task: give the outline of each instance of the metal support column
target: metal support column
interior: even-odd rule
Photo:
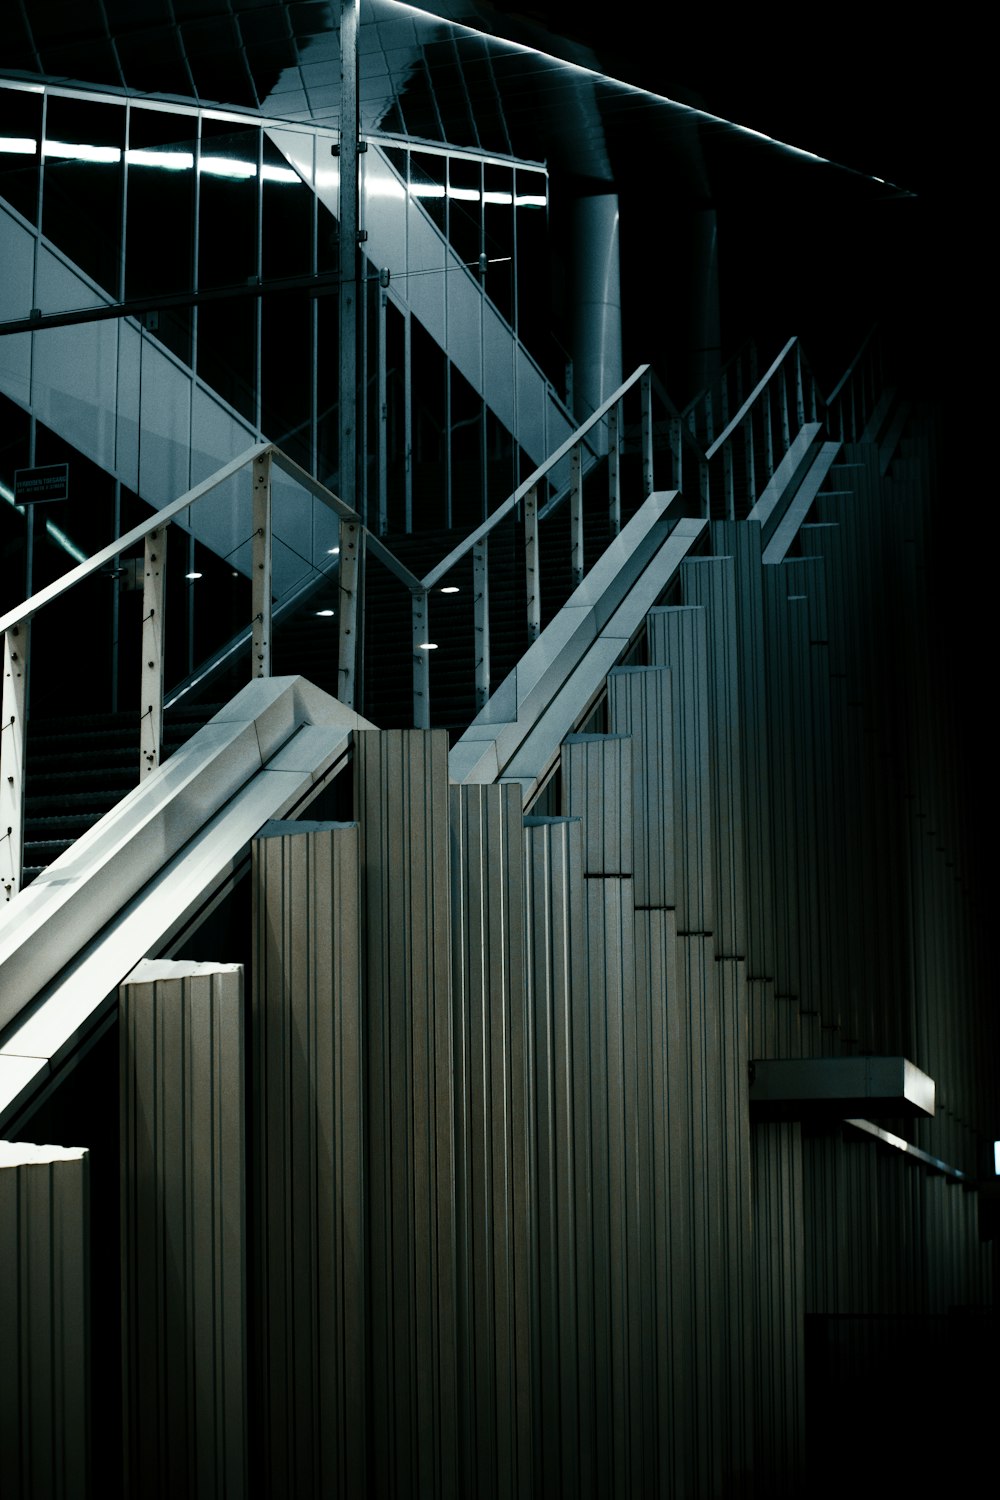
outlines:
[[[358,482],[358,348],[361,289],[358,272],[359,193],[358,149],[359,145],[358,74],[358,41],[360,0],[340,0],[340,57],[341,79],[339,167],[339,272],[340,350],[339,385],[340,440],[339,487],[341,497],[360,513]]]
[[[149,533],[145,541],[141,659],[140,720],[140,778],[147,776],[160,764],[162,752],[164,618],[167,529],[165,525]]]
[[[30,620],[7,631],[4,638],[4,673],[0,714],[0,879],[8,902],[21,888],[23,871],[25,751],[27,716],[28,657],[30,638]]]
[[[269,451],[256,457],[253,468],[252,563],[252,677],[267,677],[271,676],[272,536],[271,482],[271,455]]]

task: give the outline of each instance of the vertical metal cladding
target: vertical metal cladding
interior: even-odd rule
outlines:
[[[753,1226],[752,1239],[756,1289],[754,1308],[756,1359],[754,1387],[754,1467],[757,1492],[792,1500],[803,1493],[805,1428],[804,1257],[803,1181],[801,1127],[797,1123],[756,1125],[751,1134],[753,1189]]]
[[[246,1196],[244,1162],[244,1071],[243,972],[241,966],[144,961],[120,987],[120,1083],[121,1087],[124,1404],[127,1491],[150,1496],[243,1497],[247,1492]]]
[[[687,559],[680,568],[685,601],[704,608],[707,630],[707,675],[708,679],[711,799],[713,835],[714,916],[717,957],[744,958],[747,951],[744,832],[742,772],[743,758],[737,643],[737,601],[734,559],[726,557]]]
[[[453,992],[457,1265],[459,1365],[457,1426],[461,1450],[461,1494],[515,1500],[532,1492],[534,1469],[532,1430],[532,1295],[536,1274],[532,1168],[532,1038],[526,964],[525,854],[521,792],[518,786],[469,786],[451,788]]]
[[[714,553],[731,556],[734,564],[737,675],[742,761],[741,771],[747,931],[746,940],[747,975],[750,982],[774,980],[774,904],[770,810],[770,773],[767,736],[769,715],[764,614],[761,527],[757,522],[712,522],[711,535]]]
[[[266,825],[252,846],[255,952],[253,1003],[254,1150],[254,1274],[252,1280],[256,1356],[255,1471],[268,1494],[347,1496],[364,1492],[366,1456],[366,1402],[364,1108],[359,829],[356,824],[277,822]]]
[[[562,778],[562,811],[564,816],[581,817],[584,829],[584,875],[589,876],[631,876],[633,868],[632,805],[632,744],[628,734],[570,735],[563,742],[560,759]]]
[[[531,1020],[534,1150],[533,1194],[537,1240],[537,1276],[533,1321],[535,1332],[534,1372],[535,1494],[564,1499],[594,1493],[598,1413],[592,1242],[594,1215],[590,1181],[590,1037],[582,824],[579,819],[525,818],[526,961]]]
[[[90,1492],[89,1158],[86,1149],[0,1141],[0,1492],[6,1500],[84,1500]]]
[[[675,853],[677,878],[676,895],[678,933],[714,931],[714,903],[711,818],[707,625],[704,608],[683,607],[655,608],[647,616],[648,646],[652,665],[671,667]]]
[[[453,1069],[454,1065],[451,982],[449,793],[446,731],[360,731],[355,738],[355,810],[360,826],[368,1080],[368,1161],[371,1411],[369,1492],[374,1495],[452,1495],[459,1494]]]
[[[635,909],[675,907],[676,902],[672,706],[670,669],[661,667],[616,668],[608,675],[608,719],[611,732],[630,736],[632,751],[632,865]]]
[[[593,1286],[597,1424],[594,1437],[594,1479],[599,1493],[624,1495],[642,1491],[645,1454],[643,1392],[648,1389],[651,1370],[643,1367],[651,1352],[642,1324],[643,1283],[642,1242],[649,1207],[640,1200],[639,1044],[635,987],[634,912],[631,872],[632,841],[632,747],[628,735],[569,736],[561,757],[563,812],[581,818],[583,828],[589,977],[589,1140],[586,1144],[591,1165]]]

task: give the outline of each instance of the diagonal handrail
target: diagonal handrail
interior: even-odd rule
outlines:
[[[642,377],[650,368],[647,363],[639,366],[593,414],[589,417],[540,465],[472,532],[426,574],[420,582],[422,589],[430,590],[469,552],[489,534],[545,478],[547,474],[573,451],[581,441],[609,412]]]
[[[871,413],[881,372],[881,352],[872,329],[830,397],[825,402],[797,338],[790,338],[705,452],[647,363],[641,365],[481,523],[420,578],[363,522],[358,512],[272,443],[254,443],[200,483],[0,617],[4,649],[3,707],[0,716],[5,773],[0,778],[0,826],[10,830],[0,841],[0,862],[14,873],[0,875],[10,894],[20,881],[24,815],[23,773],[27,711],[26,689],[31,618],[140,541],[146,546],[143,610],[142,775],[159,762],[162,730],[163,585],[167,525],[249,466],[252,473],[252,669],[255,676],[270,676],[271,592],[271,466],[333,512],[340,522],[339,698],[352,706],[359,653],[363,558],[368,551],[411,593],[414,724],[429,725],[428,594],[458,563],[472,553],[477,707],[490,695],[488,545],[490,534],[519,507],[523,506],[529,640],[540,632],[538,520],[569,497],[571,570],[575,585],[583,578],[583,482],[589,433],[606,420],[608,434],[609,516],[613,536],[621,526],[619,469],[625,396],[638,385],[641,397],[641,444],[644,493],[653,492],[653,395],[661,401],[669,417],[673,488],[680,489],[684,455],[697,467],[700,512],[706,520],[720,509],[719,477],[722,481],[721,511],[736,520],[747,513],[743,495],[752,506],[761,473],[767,483],[805,421],[825,418],[832,437],[857,437]],[[539,486],[567,458],[572,466],[569,486],[539,508]]]
[[[219,487],[259,456],[269,450],[270,444],[255,443],[206,479],[129,531],[0,617],[0,634],[29,621],[38,611],[101,569],[130,547],[142,541],[194,504]]]
[[[715,456],[740,428],[752,408],[783,364],[790,351],[798,344],[797,337],[792,337],[785,344],[747,397],[738,411],[706,451],[706,457],[709,461]]]

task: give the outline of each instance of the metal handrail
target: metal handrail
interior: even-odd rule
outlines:
[[[789,352],[799,342],[795,336],[788,340],[734,417],[729,422],[723,431],[707,450],[705,457],[711,460],[715,455],[740,427],[753,406],[783,363]]]
[[[122,552],[142,541],[192,505],[220,486],[268,448],[258,442],[230,461],[221,469],[132,529],[0,617],[0,634],[29,621],[38,611],[112,562]]]
[[[0,714],[4,761],[0,787],[1,854],[14,875],[0,878],[11,895],[20,882],[24,816],[24,756],[27,715],[28,650],[32,617],[137,543],[145,543],[142,665],[141,776],[160,763],[163,709],[163,613],[166,529],[169,523],[248,466],[252,472],[252,671],[255,676],[270,676],[271,598],[271,465],[336,514],[340,523],[338,697],[353,706],[358,660],[363,559],[368,550],[411,594],[414,724],[429,726],[429,592],[471,552],[473,561],[477,704],[481,708],[489,694],[488,544],[490,535],[519,505],[523,506],[529,639],[540,633],[538,520],[568,496],[571,508],[571,571],[576,585],[583,577],[583,477],[588,435],[605,419],[608,425],[609,517],[613,535],[621,528],[620,465],[624,397],[638,384],[641,392],[641,445],[645,494],[653,492],[653,394],[664,404],[669,419],[674,488],[680,489],[684,453],[698,466],[700,510],[705,519],[712,515],[714,458],[721,453],[724,511],[737,519],[736,469],[742,457],[750,503],[760,471],[769,479],[807,418],[832,417],[835,400],[843,438],[846,401],[851,433],[862,430],[880,373],[878,362],[866,361],[874,330],[866,338],[841,382],[824,402],[797,338],[789,339],[706,453],[647,364],[641,365],[471,533],[422,577],[418,577],[363,523],[357,512],[273,444],[255,443],[203,481],[0,618],[4,647],[3,705]],[[538,507],[539,485],[567,457],[573,466],[570,485],[546,506]],[[776,381],[779,412],[776,433],[770,390]],[[794,374],[786,375],[783,368],[794,350]]]
[[[828,408],[832,405],[848,382],[853,376],[869,345],[873,340],[877,331],[878,325],[874,323],[865,336],[854,357],[839,381],[830,393],[825,399],[824,403]]]
[[[570,454],[593,427],[597,425],[650,368],[648,364],[638,366],[631,376],[540,465],[474,530],[420,580],[420,587],[426,590],[432,589],[476,544],[480,542],[543,480],[550,470]]]

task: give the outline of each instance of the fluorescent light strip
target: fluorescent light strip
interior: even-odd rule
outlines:
[[[42,142],[42,156],[102,164],[119,164],[123,158],[130,166],[149,167],[172,171],[191,170],[196,160],[193,152],[168,150],[130,149],[123,153],[119,148],[62,142],[49,139]],[[199,162],[199,171],[207,175],[246,181],[258,175],[257,164],[228,157],[202,156]],[[261,180],[293,184],[301,182],[299,174],[291,168],[264,163],[260,171]],[[0,152],[33,156],[37,143],[30,138],[0,137]]]

